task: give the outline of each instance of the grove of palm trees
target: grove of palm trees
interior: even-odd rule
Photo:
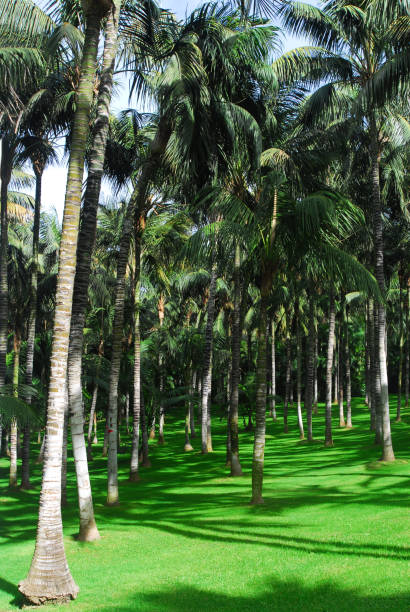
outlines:
[[[163,612],[211,611],[406,611],[410,609],[408,570],[410,447],[410,261],[409,144],[410,0],[317,0],[312,4],[289,0],[231,0],[194,4],[156,0],[0,0],[0,612],[51,604],[61,609]],[[57,178],[57,169],[67,169],[64,204],[59,207]]]

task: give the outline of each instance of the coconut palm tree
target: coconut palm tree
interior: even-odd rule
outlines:
[[[77,108],[74,116],[61,242],[56,298],[47,417],[45,454],[36,546],[28,577],[19,584],[19,589],[28,601],[36,605],[47,601],[59,601],[77,597],[78,589],[70,573],[64,551],[60,502],[61,498],[61,470],[64,421],[66,377],[71,313],[75,270],[84,162],[97,59],[98,46],[102,19],[110,12],[111,5],[103,1],[91,0],[85,4],[86,28],[77,96]]]

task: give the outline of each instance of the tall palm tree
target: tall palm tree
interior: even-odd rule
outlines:
[[[77,108],[74,116],[61,241],[54,324],[47,416],[45,457],[35,552],[27,578],[19,584],[19,589],[28,601],[34,604],[65,600],[77,597],[78,589],[69,571],[64,549],[61,513],[61,472],[67,363],[69,343],[70,323],[74,282],[84,160],[97,61],[98,46],[102,19],[106,17],[111,8],[110,4],[101,0],[90,0],[85,3],[86,28],[77,97]]]

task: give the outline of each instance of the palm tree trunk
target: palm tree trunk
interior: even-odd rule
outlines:
[[[332,289],[330,294],[329,315],[328,346],[327,351],[326,374],[326,404],[325,427],[325,446],[329,447],[333,446],[332,433],[332,378],[333,356],[335,341],[335,302],[333,290]]]
[[[212,361],[213,339],[213,329],[215,305],[216,277],[216,266],[214,263],[212,268],[207,309],[207,321],[205,333],[205,339],[203,365],[202,403],[201,428],[201,449],[204,454],[212,451],[212,443],[210,425],[211,416],[210,414],[212,375]]]
[[[315,323],[314,332],[314,376],[313,399],[313,411],[316,415],[318,412],[318,331],[317,326]]]
[[[374,399],[376,423],[375,438],[375,445],[382,445],[383,430],[382,432],[382,413],[380,400],[381,388],[380,370],[378,356],[378,317],[379,313],[377,305],[374,303],[373,310],[373,355],[372,366],[374,381]]]
[[[10,487],[17,487],[17,467],[18,445],[18,430],[17,421],[14,417],[11,422],[10,433],[10,464],[9,483]],[[13,395],[18,398],[19,370],[21,339],[19,331],[16,329],[14,336],[14,351],[13,374]]]
[[[405,324],[406,332],[405,355],[405,405],[406,409],[409,405],[410,369],[410,327],[409,323],[410,301],[410,277],[407,280],[407,292],[405,306]]]
[[[347,428],[352,428],[351,396],[351,365],[350,352],[349,329],[349,325],[348,308],[346,304],[345,329],[344,347],[345,355],[345,368],[346,390],[346,414],[347,418],[346,425]]]
[[[373,225],[375,256],[375,274],[382,296],[385,295],[384,260],[383,233],[383,224],[380,187],[380,161],[381,153],[378,138],[376,123],[372,115],[370,122],[370,133],[371,141],[370,145],[371,159],[372,198],[373,210]],[[391,435],[389,406],[388,385],[387,360],[385,344],[386,332],[386,313],[384,303],[379,303],[378,308],[378,317],[376,351],[378,366],[380,373],[380,393],[376,394],[382,417],[382,450],[382,461],[391,461],[395,460]]]
[[[68,377],[70,418],[74,459],[76,469],[80,522],[79,540],[84,541],[92,541],[100,538],[95,521],[84,434],[84,415],[82,405],[82,383],[81,378],[82,366],[83,332],[88,296],[88,288],[91,264],[91,255],[95,241],[96,221],[108,130],[110,105],[113,81],[113,73],[117,48],[117,38],[119,14],[121,1],[117,0],[108,15],[105,34],[103,66],[97,102],[97,118],[93,127],[89,167],[77,253],[77,265],[75,279],[68,366]]]
[[[252,466],[252,504],[259,504],[263,503],[262,491],[263,483],[264,459],[265,438],[266,424],[266,391],[267,369],[267,340],[266,336],[268,299],[271,286],[271,275],[265,272],[262,282],[259,320],[258,329],[258,348],[256,370],[256,421],[254,437],[253,459]]]
[[[404,338],[403,311],[403,297],[402,284],[402,280],[400,277],[399,302],[399,359],[398,378],[397,399],[396,422],[401,422],[402,391],[403,371],[403,360]]]
[[[235,251],[234,272],[234,305],[232,331],[232,357],[231,380],[231,391],[229,411],[230,451],[230,475],[234,477],[243,475],[239,457],[238,414],[239,398],[240,364],[240,349],[242,332],[241,325],[241,300],[240,269],[241,257],[239,245],[236,245]]]
[[[288,327],[287,331],[286,344],[286,367],[285,390],[284,409],[283,413],[284,425],[284,432],[288,434],[288,408],[290,396],[291,374],[291,341],[290,330]],[[291,324],[287,321],[287,327]]]
[[[371,402],[370,381],[370,372],[371,366],[369,344],[369,308],[368,301],[367,299],[365,309],[365,402],[369,408],[370,414],[372,414]]]
[[[144,467],[151,467],[151,463],[149,457],[148,431],[147,424],[147,419],[145,406],[144,401],[144,395],[141,389],[140,403],[141,413],[142,447],[142,460],[141,465]]]
[[[275,399],[276,391],[276,358],[275,335],[275,322],[272,317],[271,326],[271,392],[270,407],[271,415],[274,421],[278,420],[277,419],[276,410],[276,397]]]
[[[135,228],[135,280],[134,303],[134,359],[133,402],[133,419],[132,442],[130,469],[130,481],[135,482],[139,480],[139,432],[140,428],[141,400],[141,348],[140,325],[140,285],[141,253],[141,229],[143,231],[144,219],[140,219]]]
[[[59,602],[77,597],[78,587],[71,576],[65,556],[61,512],[61,473],[66,379],[73,294],[84,163],[88,132],[90,110],[92,101],[101,21],[110,7],[96,0],[87,4],[87,25],[85,34],[80,78],[72,134],[59,262],[50,375],[46,432],[46,444],[36,546],[28,577],[18,585],[27,600],[34,605],[51,601]]]
[[[28,331],[27,336],[26,368],[25,384],[29,387],[32,385],[34,358],[34,348],[36,324],[37,306],[38,264],[39,235],[40,223],[42,184],[42,180],[44,165],[40,159],[33,163],[36,180],[33,231],[32,262],[31,268],[30,291],[29,314],[27,326]],[[23,430],[23,442],[22,473],[21,488],[26,490],[30,488],[30,428],[27,424]],[[27,403],[31,404],[31,394],[28,394],[26,398]]]
[[[95,383],[93,391],[91,404],[90,411],[88,428],[87,437],[87,458],[88,462],[93,461],[92,450],[92,433],[94,421],[96,414],[96,406],[98,394],[98,385],[99,384]]]
[[[370,366],[369,373],[369,395],[370,417],[370,430],[376,432],[377,419],[376,416],[376,388],[375,386],[376,382],[375,353],[374,340],[375,336],[374,329],[375,318],[374,313],[374,304],[372,299],[368,299],[368,315],[367,319],[368,323],[368,339],[369,365]]]
[[[341,357],[344,347],[343,328],[342,321],[338,328],[338,344],[339,352],[337,365],[338,373],[338,394],[339,416],[339,427],[345,427],[344,406],[344,390],[342,365],[342,361]]]
[[[64,412],[64,425],[63,434],[62,453],[61,476],[61,508],[66,507],[67,505],[67,466],[68,444],[68,422],[69,418],[68,397],[66,397]]]
[[[312,413],[313,406],[314,384],[315,354],[315,309],[312,294],[309,294],[309,327],[307,345],[306,374],[305,404],[307,423],[307,437],[309,442],[313,442]]]
[[[302,384],[302,348],[301,344],[300,323],[300,317],[299,306],[298,304],[295,311],[296,321],[296,340],[297,362],[296,384],[297,400],[297,415],[300,438],[302,441],[304,438],[304,430],[303,423],[301,402]]]
[[[116,284],[114,317],[112,339],[112,346],[109,391],[108,421],[107,425],[108,441],[108,472],[107,505],[119,504],[118,481],[118,386],[122,349],[125,291],[125,282],[133,223],[135,200],[135,190],[129,202],[124,222],[117,265],[117,277]]]
[[[7,264],[8,252],[8,212],[7,208],[8,198],[8,188],[11,177],[12,167],[13,147],[10,135],[6,134],[2,136],[1,147],[1,165],[0,169],[1,187],[0,237],[0,388],[5,384],[6,372],[7,339],[8,335],[8,268]]]
[[[196,388],[197,372],[195,369],[192,373],[190,383],[190,397],[189,402],[190,424],[190,429],[191,439],[196,437],[195,425],[195,421],[194,402],[193,397]]]

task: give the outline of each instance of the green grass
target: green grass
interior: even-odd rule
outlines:
[[[69,507],[64,510],[65,545],[70,569],[81,590],[76,601],[59,608],[77,611],[134,610],[149,612],[222,611],[315,611],[320,612],[409,611],[409,519],[410,423],[407,409],[402,423],[392,423],[397,462],[387,465],[376,463],[379,453],[368,430],[368,413],[360,400],[354,400],[354,429],[340,430],[334,421],[334,449],[324,449],[322,444],[309,444],[298,442],[295,419],[290,420],[290,434],[283,434],[281,423],[268,422],[263,506],[249,506],[252,434],[240,433],[240,448],[245,477],[233,480],[225,475],[224,423],[214,418],[214,454],[183,453],[183,422],[170,415],[166,422],[166,446],[151,445],[152,469],[142,469],[140,483],[127,483],[129,454],[120,454],[120,507],[105,507],[106,462],[97,446],[91,467],[96,516],[102,539],[94,544],[82,544],[76,541],[77,523],[75,480],[70,459],[68,491]],[[0,459],[0,522],[0,612],[14,610],[21,602],[15,585],[27,574],[33,552],[41,469],[34,467],[35,489],[29,492],[11,491],[7,488],[8,459]],[[315,418],[314,430],[317,437],[323,437],[323,413]],[[33,454],[39,447],[33,443]],[[198,438],[192,443],[198,448]]]

